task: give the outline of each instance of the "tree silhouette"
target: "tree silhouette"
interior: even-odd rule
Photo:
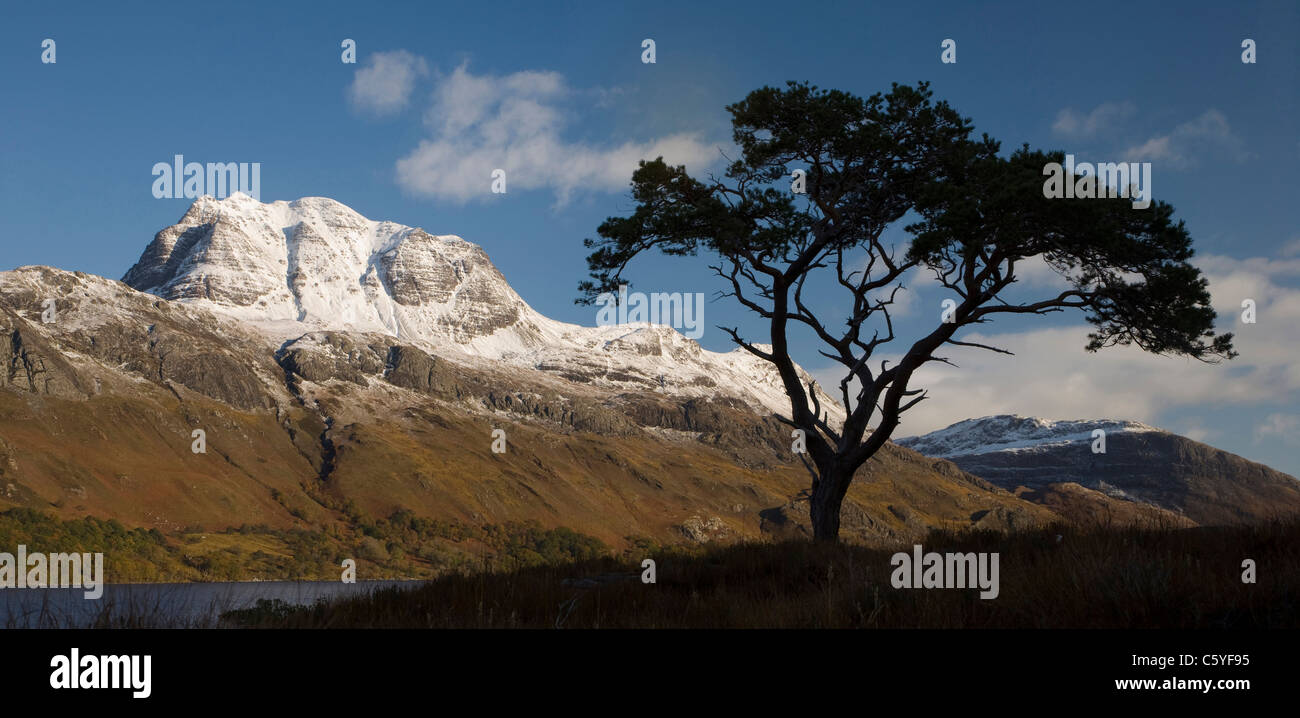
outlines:
[[[1086,349],[1132,344],[1152,353],[1186,355],[1209,363],[1234,356],[1230,334],[1215,336],[1207,282],[1191,264],[1190,236],[1169,205],[1158,201],[1139,211],[1125,198],[1049,199],[1043,195],[1045,165],[1063,160],[1063,153],[1020,149],[1003,158],[994,139],[972,139],[972,125],[945,102],[934,102],[927,83],[899,85],[865,99],[792,81],[784,90],[764,86],[728,108],[741,157],[726,168],[724,177],[700,181],[662,160],[642,161],[631,178],[636,210],[629,216],[608,218],[597,230],[600,240],[586,239],[591,280],[581,282],[579,303],[592,303],[600,293],[616,291],[631,260],[649,250],[692,257],[702,250],[719,260],[709,266],[729,287],[724,293],[766,321],[770,332],[770,350],[744,340],[736,328],[723,328],[737,345],[773,364],[791,401],[791,415],[777,418],[804,432],[813,480],[810,509],[815,540],[837,541],[841,503],[857,469],[886,443],[904,413],[928,396],[908,384],[917,369],[930,362],[952,362],[935,354],[948,344],[1011,352],[959,338],[961,329],[1007,314],[1044,314],[1078,308],[1093,326]],[[951,309],[892,366],[885,360],[875,370],[868,360],[896,338],[890,310],[905,274],[912,271],[932,274],[935,282],[953,293]],[[819,353],[844,367],[839,393],[846,419],[833,427],[812,383],[804,385],[789,352],[791,327],[804,327],[820,340]],[[1068,280],[1071,288],[1038,301],[1010,303],[1002,295],[1029,259],[1039,257]],[[803,290],[810,277],[843,293],[846,315],[841,326],[823,320],[805,304]],[[910,212],[918,219],[905,227],[913,239],[904,256],[881,242],[883,232]],[[804,193],[792,192],[793,171],[804,170]]]

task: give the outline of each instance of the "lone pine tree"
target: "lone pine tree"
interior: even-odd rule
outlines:
[[[769,331],[770,349],[744,340],[736,327],[721,327],[738,346],[773,364],[791,401],[791,415],[777,418],[804,432],[813,480],[809,507],[815,541],[838,540],[841,504],[857,469],[887,442],[903,414],[928,396],[908,385],[917,369],[931,362],[952,362],[935,354],[947,345],[1011,352],[962,338],[962,330],[1003,315],[1040,315],[1077,308],[1093,326],[1086,349],[1133,344],[1151,353],[1189,356],[1208,363],[1235,356],[1231,334],[1215,335],[1207,281],[1191,263],[1191,236],[1168,204],[1159,201],[1140,211],[1118,193],[1091,199],[1049,199],[1043,191],[1044,167],[1063,161],[1063,153],[1019,149],[1004,158],[990,137],[971,138],[973,127],[944,101],[934,102],[927,82],[865,97],[793,82],[783,89],[763,87],[728,108],[740,154],[720,178],[698,179],[660,159],[641,162],[631,181],[636,208],[629,216],[608,218],[597,230],[600,239],[586,239],[591,280],[581,282],[579,304],[622,286],[629,263],[642,252],[717,258],[707,267],[723,280],[723,293],[759,317]],[[914,270],[952,293],[949,309],[894,362],[868,363],[875,353],[896,339],[890,312],[902,278]],[[790,355],[792,327],[815,337],[820,354],[842,366],[844,374],[838,388],[845,419],[832,426],[812,384],[805,386]],[[1007,301],[1004,295],[1031,258],[1059,272],[1070,288],[1034,301]],[[841,324],[814,313],[803,299],[811,276],[815,287],[840,291],[845,315]],[[903,256],[882,241],[883,231],[909,214],[911,242]],[[802,191],[791,191],[794,170],[802,170]]]

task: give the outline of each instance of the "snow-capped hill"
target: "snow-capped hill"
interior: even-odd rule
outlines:
[[[122,280],[133,288],[169,299],[198,304],[254,325],[277,342],[289,341],[313,331],[375,332],[393,336],[444,356],[501,361],[516,366],[553,372],[575,381],[693,396],[734,395],[762,409],[789,415],[789,402],[771,365],[745,351],[711,352],[669,326],[642,324],[589,327],[554,321],[535,311],[516,293],[480,247],[455,235],[432,235],[419,228],[368,219],[335,200],[318,197],[263,203],[239,193],[225,199],[198,198],[178,223],[159,232]],[[821,403],[835,421],[841,417],[839,407],[825,395]]]
[[[1155,428],[1138,422],[1108,419],[1055,421],[1016,415],[997,415],[961,421],[943,429],[920,436],[897,439],[896,443],[926,455],[938,458],[948,458],[1006,451],[1031,451],[1080,442],[1092,442],[1094,430],[1101,429],[1108,433],[1161,431]]]
[[[264,204],[238,193],[222,201],[202,196],[178,223],[161,231],[122,280],[130,286],[168,299],[204,302],[236,318],[270,324],[292,322],[313,327],[382,332],[410,340],[455,344],[468,353],[498,353],[478,344],[502,330],[510,330],[496,343],[522,349],[541,340],[536,314],[515,293],[479,247],[452,235],[433,236],[418,228],[369,220],[337,201],[315,197]]]
[[[769,363],[738,347],[730,352],[712,352],[669,327],[645,324],[628,324],[597,327],[565,325],[559,341],[512,358],[518,362],[580,381],[604,384],[626,389],[646,389],[693,397],[703,397],[727,394],[749,400],[767,411],[790,416],[790,403],[779,376]],[[843,421],[843,412],[833,399],[821,391],[819,398],[832,423]],[[814,379],[800,368],[805,385]]]
[[[1300,483],[1290,476],[1197,441],[1138,422],[1117,420],[1053,421],[1021,416],[1001,415],[963,421],[924,436],[899,439],[897,443],[929,456],[948,459],[965,471],[1008,490],[1051,491],[1051,485],[1077,484],[1115,498],[1150,504],[1201,524],[1229,524],[1300,512]],[[1091,435],[1099,428],[1105,431],[1104,446]]]

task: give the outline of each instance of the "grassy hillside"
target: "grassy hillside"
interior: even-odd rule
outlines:
[[[726,541],[806,533],[808,475],[800,463],[761,445],[744,449],[762,462],[746,462],[737,452],[684,432],[608,435],[578,431],[516,415],[469,410],[396,389],[384,404],[365,403],[354,388],[319,387],[321,404],[331,412],[333,427],[313,426],[305,410],[290,407],[281,413],[242,411],[189,394],[183,402],[146,384],[132,397],[110,394],[80,400],[0,390],[0,508],[30,508],[68,519],[89,516],[173,534],[227,531],[248,524],[331,535],[354,524],[344,508],[350,502],[369,516],[384,517],[403,509],[427,519],[486,526],[533,521],[548,529],[567,527],[621,548],[629,536],[649,536],[663,543]],[[845,536],[862,542],[916,535],[934,527],[988,526],[1005,529],[1041,524],[1056,517],[1049,511],[939,463],[892,445],[867,465],[845,504]],[[509,447],[504,455],[491,452],[491,430],[505,428]],[[192,428],[206,430],[207,453],[190,452]],[[328,473],[320,471],[322,436],[332,452]]]

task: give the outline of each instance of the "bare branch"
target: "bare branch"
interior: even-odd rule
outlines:
[[[978,343],[958,341],[949,339],[945,343],[959,346],[963,346],[981,348],[1000,353],[1010,355],[1015,355],[1011,351]]]

